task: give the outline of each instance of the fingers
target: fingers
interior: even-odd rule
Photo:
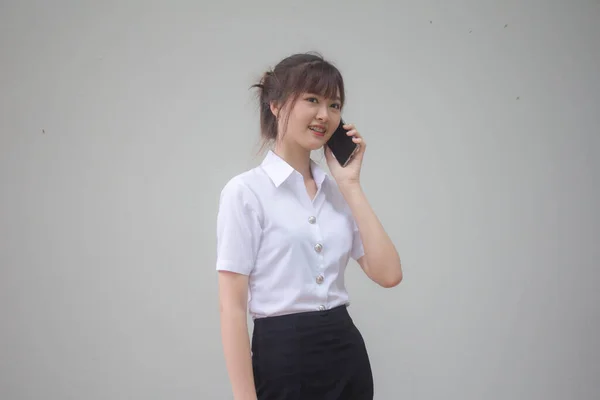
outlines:
[[[364,146],[364,141],[362,137],[353,124],[344,124],[344,129],[348,130],[347,133],[348,136],[352,136],[352,139],[354,143],[359,144],[363,144]]]

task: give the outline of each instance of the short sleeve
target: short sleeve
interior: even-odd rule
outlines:
[[[257,200],[249,189],[239,180],[233,179],[227,183],[221,192],[217,220],[217,254],[216,269],[234,272],[246,275],[250,274],[254,266],[258,251],[262,230],[257,212]]]
[[[360,259],[364,254],[364,249],[362,241],[358,227],[356,223],[353,218],[353,224],[352,222],[353,230],[352,240],[351,257],[355,260]]]

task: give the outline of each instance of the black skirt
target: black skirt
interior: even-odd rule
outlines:
[[[374,395],[372,373],[368,354],[361,334],[354,324],[345,305],[329,310],[255,319],[252,340],[252,363],[258,400],[372,400]]]

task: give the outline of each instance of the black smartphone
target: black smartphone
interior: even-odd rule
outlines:
[[[358,144],[354,143],[352,137],[347,135],[347,130],[343,128],[344,123],[341,119],[338,127],[326,144],[331,150],[333,154],[341,166],[344,167],[349,163],[356,152],[359,148]]]

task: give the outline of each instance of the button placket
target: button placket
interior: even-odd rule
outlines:
[[[311,229],[315,241],[313,246],[316,256],[316,268],[311,268],[314,274],[314,284],[316,287],[316,294],[318,298],[317,303],[318,310],[322,311],[326,310],[327,294],[327,286],[323,284],[325,280],[324,273],[324,263],[323,256],[324,246],[322,237],[316,214],[316,209],[315,214],[307,216],[307,222],[312,225]]]
[[[322,240],[322,236],[320,230],[319,225],[317,222],[317,218],[314,214],[307,217],[307,222],[312,225],[311,231],[313,232],[314,243],[313,246],[314,251],[319,255],[318,260],[319,258],[318,268],[321,269],[323,268],[323,258],[322,253],[324,249],[324,245]]]

